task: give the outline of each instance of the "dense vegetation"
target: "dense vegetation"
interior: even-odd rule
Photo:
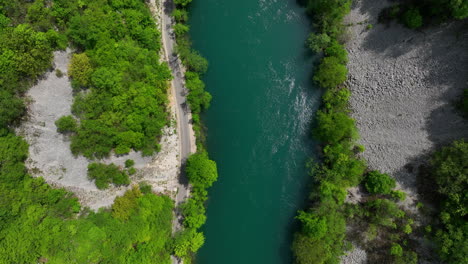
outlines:
[[[80,53],[74,54],[68,71],[77,94],[72,109],[73,114],[80,119],[79,125],[72,137],[71,149],[74,154],[82,154],[89,158],[103,158],[112,150],[117,154],[127,154],[131,149],[142,150],[143,155],[150,155],[159,149],[158,140],[161,135],[161,129],[169,122],[166,110],[168,81],[172,77],[166,64],[159,63],[160,35],[155,26],[149,11],[143,1],[116,1],[101,0],[79,2],[81,6],[71,10],[66,22],[68,36]]]
[[[364,149],[355,143],[358,135],[354,120],[349,116],[348,103],[350,92],[343,84],[347,76],[347,53],[341,41],[344,28],[342,24],[343,17],[350,11],[351,0],[309,0],[306,7],[313,19],[316,32],[309,37],[307,44],[313,51],[324,55],[314,75],[314,80],[326,90],[323,96],[323,106],[316,114],[316,126],[313,131],[313,135],[324,144],[321,163],[311,162],[311,174],[314,178],[314,188],[310,196],[311,204],[307,210],[299,212],[297,219],[301,222],[302,228],[295,236],[292,247],[296,263],[300,264],[321,263],[339,263],[339,259],[350,246],[349,242],[345,243],[347,225],[368,235],[361,240],[368,241],[367,245],[361,245],[374,251],[376,256],[368,256],[373,262],[416,263],[417,255],[408,249],[408,237],[412,230],[413,221],[399,207],[396,202],[406,196],[403,192],[393,190],[395,183],[389,176],[376,171],[368,172],[366,163],[355,155]],[[348,188],[361,184],[366,185],[367,199],[357,204],[345,203]]]
[[[191,48],[191,42],[189,34],[188,15],[187,7],[191,2],[191,0],[176,0],[175,2],[177,6],[172,15],[176,22],[174,29],[177,44],[175,50],[187,70],[185,74],[186,86],[189,92],[187,98],[192,114],[193,128],[197,138],[197,147],[202,148],[203,141],[202,136],[201,125],[199,116],[201,112],[209,107],[212,97],[205,89],[205,85],[201,79],[201,76],[208,70],[208,63],[206,59],[202,57],[199,53]]]
[[[94,180],[96,185],[98,189],[108,189],[110,182],[117,186],[126,185],[130,185],[130,180],[128,175],[129,173],[128,171],[124,171],[114,164],[90,163],[88,166],[88,177],[90,180]]]
[[[79,214],[80,206],[73,194],[61,189],[54,189],[48,186],[42,178],[33,178],[27,174],[24,162],[27,156],[28,146],[24,140],[10,133],[0,135],[0,194],[0,263],[78,263],[169,263],[169,255],[172,250],[171,225],[173,203],[167,196],[158,196],[151,193],[142,194],[137,187],[117,199],[110,210],[101,210],[97,213],[85,209]]]
[[[194,253],[204,244],[204,236],[199,230],[204,224],[206,220],[205,212],[205,203],[208,198],[208,194],[207,189],[216,181],[218,176],[217,173],[216,163],[208,158],[207,152],[200,151],[197,153],[193,154],[188,158],[185,171],[189,180],[193,187],[190,198],[181,205],[180,208],[184,217],[183,224],[184,228],[175,238],[175,255],[183,259],[185,263],[191,263],[191,259],[194,257]]]
[[[399,22],[412,29],[416,29],[428,24],[439,23],[452,19],[463,19],[468,17],[468,1],[456,0],[412,0],[392,5],[392,6],[383,10],[380,17],[380,21],[386,21],[392,19],[398,19]]]
[[[451,146],[445,147],[435,153],[432,158],[430,164],[430,175],[436,187],[437,204],[439,211],[438,218],[439,220],[433,231],[433,237],[438,244],[441,257],[447,263],[466,263],[468,260],[466,254],[468,251],[468,223],[467,219],[468,211],[468,143],[462,140],[454,142]]]
[[[24,163],[28,153],[28,146],[26,142],[12,133],[12,127],[24,113],[24,103],[21,97],[30,85],[51,66],[52,51],[65,48],[67,44],[66,35],[70,37],[78,49],[85,52],[75,56],[73,60],[79,67],[69,69],[78,91],[87,84],[92,85],[87,93],[95,95],[94,100],[108,100],[117,108],[110,111],[107,105],[92,105],[84,94],[77,108],[81,121],[79,125],[72,117],[61,118],[56,122],[59,132],[77,132],[76,138],[80,136],[86,125],[103,129],[89,134],[95,136],[110,126],[108,121],[127,120],[126,127],[116,132],[105,132],[114,136],[130,131],[130,119],[134,117],[133,124],[142,126],[141,131],[154,133],[150,144],[143,146],[149,152],[156,147],[154,143],[160,125],[157,120],[152,128],[144,124],[160,117],[164,124],[165,83],[169,77],[167,67],[158,63],[156,55],[159,43],[155,29],[141,26],[152,22],[142,1],[136,0],[83,1],[47,0],[26,1],[18,0],[0,0],[0,198],[0,263],[170,263],[170,254],[175,250],[171,233],[173,202],[167,197],[153,194],[149,186],[134,187],[123,196],[117,198],[111,209],[102,209],[96,213],[81,207],[74,195],[62,189],[54,189],[47,185],[42,178],[33,178],[28,174]],[[134,99],[139,107],[132,105],[139,113],[121,110]],[[105,154],[104,147],[100,146],[88,152],[88,156]],[[113,96],[118,91],[127,96],[129,101],[119,101]],[[157,109],[145,109],[145,101],[149,104]],[[111,147],[123,145],[116,140]],[[131,170],[132,162],[128,162],[127,170]],[[109,114],[103,120],[99,114]],[[144,134],[141,141],[145,143],[145,136],[150,134]],[[98,110],[86,108],[98,106]],[[153,112],[160,115],[144,115]],[[146,120],[138,123],[138,117]],[[107,95],[102,99],[98,94]],[[103,89],[99,93],[94,89]]]
[[[204,244],[204,236],[200,229],[204,224],[206,220],[206,211],[205,204],[208,198],[208,189],[218,179],[216,163],[209,159],[207,151],[205,150],[201,121],[199,116],[202,111],[208,109],[212,97],[205,89],[205,85],[201,79],[202,75],[207,71],[208,63],[199,53],[191,48],[191,42],[189,34],[188,15],[187,7],[191,2],[191,0],[175,0],[176,8],[172,14],[176,22],[173,29],[176,36],[177,45],[175,50],[187,70],[185,74],[186,87],[189,92],[187,98],[192,114],[192,122],[197,142],[197,153],[191,155],[187,160],[185,170],[186,175],[192,187],[191,193],[191,197],[179,207],[184,218],[183,223],[184,229],[175,236],[175,245],[174,254],[182,259],[186,263],[191,264],[197,250]]]

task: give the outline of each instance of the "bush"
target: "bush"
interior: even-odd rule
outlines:
[[[313,51],[318,53],[323,51],[324,50],[330,45],[331,41],[331,39],[326,33],[318,34],[311,33],[308,38],[307,41],[307,46]]]
[[[390,194],[391,190],[396,186],[395,180],[392,178],[387,174],[378,172],[379,171],[371,171],[373,172],[369,172],[364,181],[365,182],[365,186],[368,192],[372,194]]]
[[[90,83],[90,78],[93,71],[90,61],[89,57],[84,53],[79,54],[74,54],[70,62],[68,70],[68,74],[72,80],[74,85],[80,87],[88,87]]]
[[[403,255],[403,251],[402,247],[398,244],[397,243],[393,243],[391,248],[390,250],[390,254],[394,256],[401,257]]]
[[[344,47],[344,46],[340,44],[336,41],[332,41],[330,45],[325,50],[325,54],[330,57],[335,57],[338,59],[339,63],[346,64],[348,61],[348,56],[347,52]]]
[[[432,174],[435,179],[437,186],[437,190],[446,200],[447,206],[450,210],[450,213],[462,216],[468,215],[468,195],[466,195],[466,190],[468,190],[468,176],[467,172],[468,164],[468,142],[462,141],[455,141],[451,146],[445,147],[435,153],[430,162],[432,167]]]
[[[125,161],[125,166],[126,168],[130,168],[130,167],[134,166],[135,163],[134,160],[128,159]]]
[[[390,193],[392,197],[393,198],[399,201],[404,201],[406,198],[406,193],[402,191],[391,191]]]
[[[314,80],[318,82],[321,87],[328,88],[333,88],[341,84],[346,80],[347,74],[347,69],[345,65],[341,63],[340,59],[336,57],[326,57],[322,59],[317,71],[314,76]]]
[[[177,23],[184,23],[188,21],[188,12],[186,10],[180,9],[175,9],[172,14]]]
[[[327,113],[320,110],[317,113],[317,125],[314,131],[314,136],[319,140],[326,143],[336,143],[344,139],[350,139],[352,140],[357,138],[358,134],[357,130],[355,126],[355,121],[345,113],[337,112],[332,111]]]
[[[191,0],[176,0],[173,2],[177,5],[181,5],[180,6],[184,7],[191,3],[193,1]]]
[[[116,185],[126,185],[131,184],[127,174],[119,169],[119,167],[114,164],[110,164],[108,165],[100,163],[90,163],[88,166],[88,178],[91,180],[95,180],[96,187],[99,189],[107,189],[110,183],[114,183]]]
[[[148,194],[152,193],[152,189],[151,185],[146,182],[140,182],[139,185],[140,191],[144,194]]]
[[[64,75],[64,74],[60,69],[56,69],[55,72],[55,73],[58,78],[62,78]]]
[[[216,181],[218,176],[217,171],[216,163],[208,158],[207,153],[194,153],[187,159],[185,171],[190,182],[196,187],[202,188],[206,188],[211,187],[214,182]]]
[[[78,127],[77,122],[72,116],[63,116],[56,121],[55,120],[55,124],[57,128],[57,131],[61,133],[72,132],[76,132]]]
[[[402,19],[403,24],[409,28],[412,29],[420,28],[421,27],[423,22],[422,17],[420,13],[418,8],[412,8],[408,10],[403,14]]]

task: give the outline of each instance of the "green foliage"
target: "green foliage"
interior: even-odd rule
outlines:
[[[72,80],[74,85],[80,87],[87,87],[89,84],[91,75],[93,71],[89,58],[84,52],[80,54],[73,54],[73,56],[68,67],[68,75]]]
[[[343,28],[342,21],[345,15],[350,12],[351,0],[309,0],[308,3],[307,8],[309,12],[312,16],[314,20],[318,27],[318,29],[321,33],[325,33],[334,39],[341,33]]]
[[[205,239],[202,233],[197,232],[192,229],[187,229],[178,234],[175,239],[174,254],[179,257],[184,257],[197,251],[204,243],[204,239]]]
[[[435,179],[437,185],[437,189],[440,194],[444,196],[447,209],[450,208],[450,213],[459,216],[465,216],[468,212],[468,196],[466,192],[468,189],[468,143],[462,140],[463,141],[455,141],[451,146],[442,148],[440,151],[436,152],[431,160],[432,170],[432,174]]]
[[[347,72],[346,66],[341,62],[343,58],[333,57],[326,57],[322,59],[322,60],[314,76],[314,80],[318,82],[321,87],[328,88],[333,88],[342,83],[346,80]]]
[[[365,182],[365,186],[368,192],[372,194],[389,194],[396,185],[395,180],[391,178],[388,174],[377,172],[379,171],[372,171],[367,174],[367,175],[364,182]]]
[[[71,148],[74,154],[82,154],[89,158],[99,158],[106,157],[112,149],[118,155],[126,154],[132,150],[141,150],[144,155],[150,155],[159,150],[158,140],[162,134],[161,130],[167,124],[168,118],[166,111],[168,81],[172,78],[167,64],[159,62],[160,36],[149,11],[143,2],[135,0],[121,1],[109,1],[99,0],[82,6],[82,10],[69,19],[67,32],[74,45],[85,52],[80,54],[75,54],[70,67],[69,74],[78,86],[89,87],[89,91],[77,95],[71,110],[81,121],[77,134],[72,136]]]
[[[189,31],[189,26],[186,25],[181,23],[176,23],[173,28],[176,35],[176,37],[181,37],[188,33]]]
[[[397,200],[398,201],[404,201],[406,198],[406,193],[402,191],[398,191],[399,190],[395,191],[391,191],[390,193],[392,197],[393,198]]]
[[[186,72],[185,77],[186,75],[186,87],[190,92],[187,97],[190,107],[193,113],[199,113],[203,110],[207,109],[210,105],[210,100],[211,102],[212,97],[209,93],[204,90],[205,86],[203,82],[200,79],[198,74],[193,72]]]
[[[135,161],[130,159],[127,159],[125,162],[125,167],[128,168],[133,167],[135,163]]]
[[[192,198],[188,199],[185,203],[181,205],[181,207],[184,217],[184,226],[187,228],[197,229],[201,227],[206,222],[205,209],[204,205],[197,200]]]
[[[401,257],[403,254],[403,250],[401,246],[399,244],[395,243],[393,244],[392,245],[392,246],[390,250],[390,253],[391,255]]]
[[[325,54],[330,57],[335,57],[338,59],[339,63],[346,64],[348,61],[348,55],[343,45],[339,44],[338,42],[334,40],[335,41],[331,41],[331,43],[325,50]]]
[[[187,160],[186,165],[186,170],[187,176],[191,183],[196,187],[203,188],[207,188],[211,187],[214,182],[216,181],[218,176],[217,171],[217,167],[215,162],[209,159],[206,153],[195,153],[190,156]]]
[[[395,18],[400,16],[400,21],[408,27],[411,28],[419,28],[426,22],[438,24],[449,19],[463,19],[468,17],[468,2],[463,0],[414,0],[399,5],[395,5],[385,11],[387,18]]]
[[[110,183],[112,183],[118,186],[121,185],[129,185],[130,181],[127,174],[125,172],[121,171],[119,167],[114,164],[110,164],[108,165],[100,163],[90,163],[88,166],[88,178],[91,180],[95,180],[95,183],[98,189],[104,189],[108,188]]]
[[[308,38],[307,41],[307,46],[313,51],[318,53],[323,51],[330,45],[331,41],[331,39],[326,33],[318,34],[311,33]]]
[[[85,209],[79,216],[80,206],[76,197],[62,189],[53,189],[41,178],[33,178],[28,175],[24,162],[27,156],[28,146],[24,140],[9,133],[4,127],[10,126],[14,120],[20,117],[24,108],[19,98],[26,90],[50,65],[53,49],[63,49],[66,44],[63,35],[47,27],[47,23],[52,23],[61,30],[65,28],[70,18],[78,14],[78,10],[85,12],[86,6],[93,5],[97,8],[106,8],[101,1],[75,1],[63,0],[45,1],[41,0],[31,1],[0,1],[1,13],[8,15],[9,19],[0,14],[0,123],[0,199],[0,263],[36,263],[46,261],[50,263],[138,263],[145,264],[154,263],[169,264],[172,241],[172,217],[173,203],[168,197],[149,194],[138,196],[127,194],[115,204],[111,210],[122,212],[119,204],[126,205],[128,196],[132,196],[132,210],[128,210],[125,221],[112,216],[112,212],[104,208],[96,213]],[[138,0],[108,1],[114,3],[125,3],[125,7],[136,6],[146,10],[142,2]],[[21,24],[29,21],[32,25]]]
[[[187,6],[188,4],[192,2],[192,0],[176,0],[173,2],[177,5],[179,5],[183,7]]]
[[[176,21],[176,22],[181,23],[186,23],[188,20],[188,12],[186,10],[182,9],[175,9],[172,14],[172,15]]]
[[[77,128],[77,121],[71,116],[63,116],[54,122],[57,128],[57,131],[61,133],[72,132],[76,132]]]
[[[357,130],[355,126],[355,121],[345,113],[332,111],[326,112],[319,110],[316,117],[317,121],[317,126],[314,132],[314,136],[319,140],[323,142],[330,143],[337,143],[342,140],[347,139],[355,140],[358,136]]]
[[[409,28],[414,29],[421,27],[423,22],[422,19],[422,17],[419,11],[420,10],[416,8],[412,8],[408,10],[403,14],[402,19],[403,24]]]
[[[327,224],[325,219],[317,217],[316,215],[307,213],[302,211],[300,211],[298,216],[296,218],[300,221],[301,221],[304,232],[306,234],[310,237],[314,239],[320,239],[327,234]]]
[[[141,193],[145,194],[149,194],[152,193],[152,189],[151,185],[145,182],[140,182],[139,186]]]
[[[468,196],[466,192],[468,185],[468,143],[462,140],[460,141],[455,141],[451,146],[445,147],[435,153],[431,160],[431,175],[435,180],[437,191],[441,196],[440,203],[441,208],[440,219],[441,224],[436,228],[435,239],[439,247],[439,251],[442,259],[448,263],[461,263],[466,262],[466,254],[464,254],[468,248],[468,224],[465,219],[468,211]]]

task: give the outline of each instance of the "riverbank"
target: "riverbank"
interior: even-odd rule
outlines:
[[[347,85],[351,91],[350,105],[352,112],[351,116],[356,119],[361,138],[358,142],[365,146],[365,151],[361,154],[368,162],[370,168],[390,173],[411,197],[416,194],[416,177],[420,165],[426,162],[425,155],[433,151],[435,147],[448,144],[454,140],[468,136],[468,125],[455,108],[455,102],[460,99],[468,80],[466,70],[468,66],[468,33],[466,29],[467,22],[462,21],[450,22],[439,26],[418,31],[408,29],[394,22],[389,25],[378,24],[378,15],[382,9],[392,4],[388,1],[365,1],[356,2],[345,21],[348,25],[349,39],[346,46],[349,54],[349,75]],[[369,24],[374,26],[370,29],[365,29]]]
[[[382,9],[391,5],[390,1],[356,1],[345,21],[348,31],[348,41],[346,46],[349,56],[348,70],[349,76],[346,84],[351,91],[350,104],[351,116],[355,119],[361,138],[357,141],[366,148],[361,155],[368,163],[370,169],[388,173],[397,181],[397,189],[405,190],[407,197],[402,204],[404,209],[415,215],[415,227],[427,225],[417,209],[417,205],[420,200],[418,196],[418,176],[421,165],[427,165],[428,155],[438,147],[448,144],[457,139],[468,137],[468,125],[455,108],[455,103],[461,96],[468,80],[466,73],[468,65],[468,35],[466,30],[466,22],[462,21],[451,22],[418,31],[408,29],[394,22],[387,25],[378,23],[378,17]],[[432,255],[422,247],[418,252],[422,258]],[[354,261],[345,259],[343,263],[362,263]]]

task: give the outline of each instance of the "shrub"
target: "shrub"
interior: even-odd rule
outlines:
[[[411,29],[415,29],[421,27],[423,22],[422,19],[422,17],[420,13],[418,8],[411,8],[404,13],[402,17],[402,21],[404,25]]]
[[[125,166],[126,168],[130,168],[130,167],[134,166],[135,163],[134,160],[128,159],[125,161]]]
[[[388,174],[384,174],[377,171],[371,171],[373,172],[369,172],[365,179],[365,186],[368,192],[372,194],[390,194],[391,190],[396,186],[395,180],[391,178]]]
[[[175,9],[172,14],[172,15],[177,22],[180,23],[184,23],[188,21],[188,14],[186,10],[182,9]]]
[[[187,160],[186,165],[186,170],[187,176],[191,183],[196,187],[202,188],[206,188],[210,187],[216,181],[218,176],[217,171],[216,163],[208,158],[207,153],[195,153],[190,156]]]
[[[344,139],[356,139],[358,135],[357,130],[355,126],[355,121],[345,113],[337,112],[331,112],[327,113],[322,111],[317,111],[317,126],[314,130],[314,134],[317,139],[323,142],[328,143],[336,143]]]
[[[302,227],[304,231],[304,233],[314,239],[321,239],[327,232],[327,227],[326,220],[315,215],[311,213],[307,213],[303,211],[300,211],[298,216],[295,218],[302,222]]]
[[[324,50],[329,46],[331,42],[331,39],[326,33],[318,34],[311,33],[308,38],[307,41],[307,46],[313,51],[319,53],[317,52],[321,52]]]
[[[347,69],[345,65],[341,63],[340,59],[336,57],[326,57],[322,59],[317,71],[314,76],[314,80],[318,82],[321,87],[328,88],[333,88],[337,86],[345,81],[347,76]]]
[[[398,244],[397,243],[393,243],[391,247],[390,252],[391,255],[401,257],[403,255],[403,251],[402,247]]]
[[[108,165],[100,163],[90,163],[88,166],[88,178],[95,181],[96,187],[99,189],[104,189],[108,188],[110,183],[114,183],[116,185],[128,185],[130,182],[128,175],[120,170],[119,167],[114,164],[110,164]]]
[[[186,25],[181,23],[177,23],[173,28],[174,28],[174,32],[178,38],[188,33],[189,31],[189,27]]]
[[[330,57],[336,57],[340,63],[345,64],[348,62],[348,55],[343,45],[339,44],[338,42],[334,40],[331,43],[325,50],[325,54]]]
[[[84,53],[79,54],[74,54],[70,62],[68,70],[68,74],[72,80],[75,85],[79,87],[85,87],[89,86],[91,74],[93,71],[90,61],[89,57]]]
[[[173,2],[177,5],[181,5],[180,6],[184,7],[191,3],[193,1],[191,0],[176,0]]]
[[[64,76],[63,72],[59,69],[56,69],[55,73],[58,78],[62,78]]]
[[[147,194],[152,193],[152,189],[151,185],[147,184],[149,183],[144,182],[140,182],[139,185],[140,190],[143,194]]]
[[[63,116],[56,121],[55,122],[56,128],[57,126],[57,131],[61,133],[72,132],[76,132],[77,130],[77,122],[73,117],[69,115],[70,116]]]
[[[398,191],[391,191],[390,193],[392,197],[393,198],[399,201],[404,201],[406,198],[406,193],[402,191],[396,190]]]

